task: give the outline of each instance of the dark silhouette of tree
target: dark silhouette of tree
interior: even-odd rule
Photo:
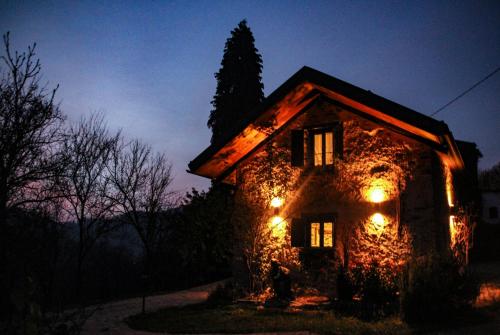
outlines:
[[[112,156],[113,151],[120,137],[119,133],[114,135],[110,135],[101,117],[93,114],[89,119],[82,118],[80,122],[71,126],[65,140],[63,147],[66,163],[65,171],[61,179],[61,194],[64,198],[66,203],[64,207],[68,214],[70,220],[76,221],[78,228],[78,243],[75,286],[77,298],[79,298],[82,281],[84,262],[89,252],[98,240],[115,228],[110,220],[113,214],[114,203],[110,196],[112,186],[107,171],[107,167]]]
[[[121,215],[122,220],[134,227],[143,245],[147,264],[150,260],[162,239],[162,226],[161,213],[175,206],[176,202],[174,198],[175,193],[170,190],[170,185],[172,181],[171,166],[164,155],[152,153],[150,147],[136,140],[128,144],[117,146],[113,153],[112,160],[109,169],[111,182],[113,186],[112,198],[116,205],[115,213]]]
[[[207,192],[199,192],[194,188],[186,194],[182,208],[182,223],[175,232],[176,240],[181,241],[178,248],[181,255],[183,269],[188,269],[187,273],[194,275],[201,280],[207,280],[220,279],[225,276],[229,276],[232,253],[232,232],[230,224],[230,215],[234,206],[233,199],[223,187],[213,187]]]
[[[480,189],[486,191],[490,190],[492,191],[496,191],[500,190],[500,162],[493,166],[489,169],[484,170],[479,173],[479,185]]]
[[[122,143],[113,150],[112,159],[108,168],[113,190],[111,197],[115,205],[115,213],[119,215],[124,223],[133,226],[143,246],[144,273],[150,283],[153,275],[153,265],[162,247],[162,243],[167,242],[167,236],[170,232],[169,218],[166,212],[176,205],[175,193],[170,190],[170,185],[172,181],[171,165],[163,154],[153,154],[150,147],[137,140],[127,144]]]
[[[63,117],[58,107],[54,102],[54,98],[57,88],[47,91],[45,86],[40,86],[41,74],[41,65],[35,54],[35,44],[29,46],[27,52],[19,53],[10,49],[9,34],[2,36],[6,54],[0,57],[5,66],[0,81],[0,229],[5,225],[8,210],[44,202],[50,195],[46,192],[51,186],[55,176],[61,171],[62,161],[58,146],[61,140],[61,127],[63,123]]]
[[[243,20],[238,25],[231,33],[231,37],[227,39],[225,46],[220,70],[215,75],[217,82],[216,93],[212,102],[213,107],[207,124],[212,130],[211,144],[225,140],[227,136],[231,134],[232,130],[238,127],[251,110],[264,99],[263,89],[263,85],[261,81],[262,65],[262,58],[254,44],[254,38],[252,33],[245,20]]]
[[[58,148],[62,137],[60,132],[64,119],[54,99],[57,88],[50,90],[41,84],[41,66],[35,52],[36,45],[29,46],[26,52],[11,51],[9,33],[3,35],[4,52],[0,56],[0,217],[0,333],[11,333],[1,328],[6,320],[7,330],[18,316],[23,322],[29,318],[28,313],[24,313],[18,308],[21,304],[27,311],[26,305],[34,311],[38,307],[26,290],[35,276],[48,278],[50,271],[47,267],[42,268],[47,255],[56,248],[49,234],[41,234],[43,228],[52,225],[39,213],[51,198],[55,177],[61,170],[62,159]],[[39,234],[47,238],[41,243],[36,244],[32,241],[41,241],[33,236]],[[40,262],[28,262],[37,257]],[[47,253],[39,252],[43,248]],[[23,299],[18,299],[23,294]]]

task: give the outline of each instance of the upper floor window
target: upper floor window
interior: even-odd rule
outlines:
[[[341,158],[343,149],[342,126],[341,122],[327,127],[292,130],[291,142],[291,158],[293,166],[304,166],[304,163],[311,167],[326,167],[334,165],[334,157]]]
[[[325,166],[333,164],[334,157],[333,148],[334,144],[333,139],[333,130],[316,131],[311,135],[313,143],[312,145],[313,153],[313,166]]]

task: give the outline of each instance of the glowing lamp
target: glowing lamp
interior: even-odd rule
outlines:
[[[374,213],[376,214],[372,215],[371,220],[374,225],[381,228],[384,226],[385,220],[382,214],[378,213]]]
[[[368,199],[371,201],[369,202],[378,203],[382,202],[386,199],[386,195],[383,189],[381,188],[377,187],[372,189],[368,192]]]
[[[277,226],[278,226],[283,222],[283,218],[282,218],[279,216],[273,216],[271,222],[272,225],[276,227]]]
[[[282,217],[278,216],[273,216],[270,222],[272,234],[275,237],[283,238],[285,236],[287,223],[286,222]]]
[[[283,203],[283,199],[279,197],[274,197],[271,201],[271,206],[275,208],[281,207]]]
[[[374,213],[370,218],[371,226],[370,224],[369,229],[368,229],[371,234],[374,234],[380,236],[383,232],[387,223],[388,223],[386,218],[381,214],[379,213]]]

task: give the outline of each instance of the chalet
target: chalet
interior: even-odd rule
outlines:
[[[376,264],[381,267],[400,268],[412,257],[427,257],[431,255],[452,255],[466,259],[472,222],[470,212],[475,200],[468,197],[460,197],[460,186],[467,177],[465,164],[458,145],[446,124],[343,81],[305,66],[277,89],[223,141],[209,146],[188,164],[191,173],[234,186],[235,212],[232,218],[234,229],[234,274],[241,285],[253,286],[269,272],[269,263],[274,259],[309,281],[319,284],[339,268]]]

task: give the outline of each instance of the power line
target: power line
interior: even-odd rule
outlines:
[[[453,103],[471,91],[485,81],[500,71],[500,67],[498,67],[492,72],[477,82],[469,88],[460,94],[449,102],[444,105],[431,114],[429,116],[433,116],[440,112]]]

